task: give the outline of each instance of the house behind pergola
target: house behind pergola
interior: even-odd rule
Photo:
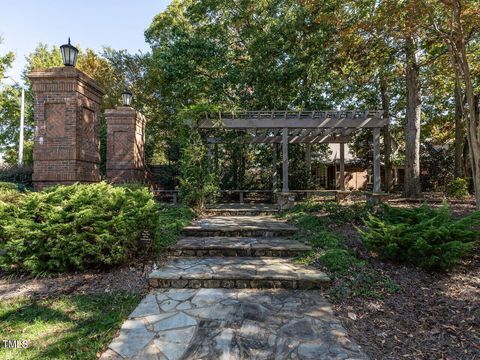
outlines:
[[[373,192],[378,194],[381,190],[380,149],[380,129],[388,123],[388,119],[383,117],[383,111],[316,111],[259,111],[221,112],[215,117],[207,115],[197,123],[200,130],[212,130],[216,129],[244,131],[251,135],[247,143],[254,144],[273,144],[275,148],[282,144],[282,193],[289,193],[289,183],[288,179],[289,169],[288,148],[289,144],[306,144],[306,162],[308,167],[311,160],[311,145],[324,143],[333,144],[339,144],[339,190],[345,190],[345,144],[351,140],[355,132],[361,129],[373,129]],[[219,142],[219,138],[207,137],[209,158],[211,153],[210,144]],[[277,177],[275,165],[273,175],[274,189]],[[277,163],[277,151],[274,151],[273,164]]]

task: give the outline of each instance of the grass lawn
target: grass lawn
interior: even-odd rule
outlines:
[[[95,359],[100,352],[106,347],[129,314],[133,310],[140,300],[141,296],[137,294],[115,293],[111,294],[77,295],[63,296],[55,299],[41,300],[17,299],[0,301],[0,359]],[[4,340],[28,340],[28,348],[7,349],[4,345]]]

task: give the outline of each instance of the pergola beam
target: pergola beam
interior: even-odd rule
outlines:
[[[329,128],[331,129],[320,129],[312,130],[306,135],[305,140],[307,142],[309,142],[316,139],[319,135],[326,135],[330,134],[336,130],[333,128]]]
[[[336,119],[332,118],[320,119],[255,119],[248,118],[244,119],[223,119],[215,120],[207,119],[199,121],[199,129],[235,129],[239,130],[244,129],[250,129],[254,128],[259,129],[266,129],[278,127],[280,128],[295,129],[304,129],[309,128],[313,129],[326,128],[380,128],[388,124],[388,120],[386,119],[373,117],[369,117],[365,118],[350,118]]]
[[[351,136],[341,136],[329,135],[327,136],[314,136],[316,137],[308,136],[303,137],[301,136],[288,136],[288,144],[307,144],[330,143],[347,143],[351,140]],[[283,136],[264,136],[260,136],[254,137],[250,140],[245,141],[246,143],[253,144],[279,144],[283,142]],[[222,139],[214,138],[208,138],[206,143],[222,143]]]
[[[200,129],[213,129],[217,128],[234,129],[265,129],[278,128],[297,129],[338,128],[373,128],[382,127],[388,123],[388,119],[383,119],[383,111],[368,111],[364,112],[354,111],[302,111],[298,112],[288,111],[281,112],[277,111],[269,112],[252,112],[230,113],[220,113],[218,117],[213,119],[206,115],[205,119],[199,121],[198,125]]]
[[[288,138],[288,142],[291,144],[305,144],[328,143],[347,143],[351,140],[351,136],[339,136],[330,135],[326,136],[319,136],[312,138],[313,137],[290,136]],[[283,139],[283,136],[271,136],[264,139],[260,139],[253,138],[249,143],[282,143]]]

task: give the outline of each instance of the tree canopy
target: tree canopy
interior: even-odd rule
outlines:
[[[388,190],[388,177],[392,164],[406,164],[408,186],[407,195],[416,196],[424,185],[420,175],[429,172],[436,157],[431,150],[443,148],[455,161],[442,165],[445,183],[456,177],[480,178],[480,163],[478,109],[478,96],[480,88],[480,4],[474,0],[324,0],[254,0],[174,0],[165,11],[156,15],[144,35],[152,52],[134,54],[109,48],[98,54],[88,49],[80,53],[78,67],[98,81],[107,91],[103,106],[107,109],[116,105],[125,85],[135,93],[135,107],[145,113],[149,121],[147,129],[147,149],[149,162],[176,167],[181,153],[180,129],[183,125],[182,112],[197,109],[227,110],[316,109],[382,109],[392,122],[384,132],[384,160]],[[245,178],[237,172],[272,161],[269,150],[260,146],[241,146],[230,142],[221,149],[223,166],[222,182],[231,186],[245,185]],[[60,64],[59,49],[49,50],[46,45],[40,45],[29,57],[25,73],[36,67],[46,67]],[[368,132],[360,132],[350,144],[356,156],[367,161],[371,155]],[[0,138],[2,146],[13,143],[15,130],[13,126],[9,134]],[[298,161],[303,161],[304,148],[300,145],[290,151]],[[0,72],[11,63],[11,54],[0,58]],[[324,153],[326,149],[319,147],[315,152]],[[6,116],[2,114],[2,124],[6,124]],[[473,183],[480,188],[480,180]]]

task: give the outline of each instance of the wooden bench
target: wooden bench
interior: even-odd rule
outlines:
[[[151,193],[155,196],[161,196],[162,194],[166,194],[171,196],[172,200],[172,202],[175,206],[178,202],[178,198],[179,190],[172,190],[154,189],[150,189]]]

